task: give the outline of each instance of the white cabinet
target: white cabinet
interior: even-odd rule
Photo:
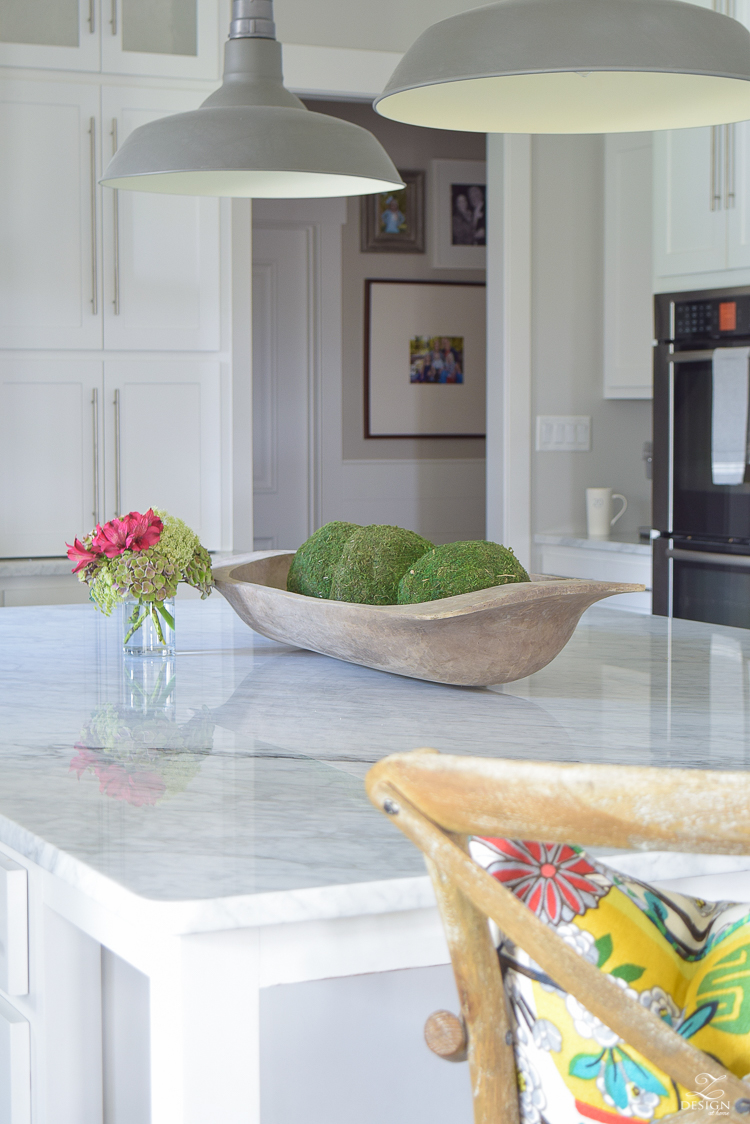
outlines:
[[[605,136],[604,251],[604,397],[613,399],[632,398],[650,398],[652,394],[652,340],[653,336],[652,283],[652,133],[630,133]]]
[[[103,189],[104,346],[108,349],[183,350],[218,350],[220,342],[219,277],[219,199],[162,195]],[[150,88],[105,86],[102,91],[102,130],[105,140],[104,160],[136,127],[166,115],[197,108],[203,94]]]
[[[160,507],[185,520],[208,550],[221,549],[221,474],[220,363],[210,361],[178,360],[143,360],[109,360],[105,362],[104,385],[104,438],[106,457],[105,482],[105,508],[107,519],[116,513]]]
[[[99,16],[99,0],[18,0],[0,0],[0,65],[34,68],[72,69],[82,71],[96,71],[100,69],[101,57]]]
[[[44,359],[8,358],[0,360],[0,557],[58,556],[65,553],[65,542],[89,530],[100,514],[96,496],[97,451],[101,486],[101,452],[102,364],[98,362],[54,358]]]
[[[4,999],[0,998],[0,1119],[5,1124],[31,1124],[31,1103],[30,1030],[28,1021]]]
[[[28,994],[28,874],[23,866],[0,853],[0,990],[12,996]]]
[[[98,210],[99,88],[76,82],[54,83],[7,80],[0,83],[0,194],[0,348],[100,348],[102,332],[97,253]]]
[[[721,189],[720,162],[721,141],[726,128],[722,126],[654,133],[654,273],[657,278],[722,270],[727,267],[727,214]]]
[[[219,75],[219,16],[227,16],[225,7],[214,0],[102,0],[102,70],[111,73],[187,78],[217,79]]]
[[[230,8],[213,0],[33,0],[0,0],[0,65],[33,68],[65,69],[135,75],[216,80],[220,75],[220,25],[226,22]]]

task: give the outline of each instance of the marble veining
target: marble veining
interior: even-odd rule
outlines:
[[[389,675],[271,642],[253,633],[216,594],[205,602],[179,602],[175,663],[144,661],[134,676],[121,654],[119,623],[85,605],[0,610],[0,842],[119,913],[183,931],[418,907],[432,901],[419,854],[368,803],[360,781],[372,762],[390,752],[428,745],[447,752],[542,759],[745,770],[750,762],[750,632],[594,608],[586,613],[568,646],[547,668],[520,682],[489,689],[448,687]]]

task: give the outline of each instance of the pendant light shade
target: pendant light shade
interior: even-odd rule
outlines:
[[[172,115],[141,126],[129,135],[107,166],[101,183],[112,188],[172,194],[268,198],[330,197],[375,193],[404,186],[386,151],[370,132],[352,123],[308,110],[282,83],[281,46],[275,39],[271,0],[233,0],[234,16],[225,50],[225,71],[222,86],[195,111]]]
[[[531,133],[585,133],[646,131],[710,125],[750,119],[750,32],[736,20],[682,0],[505,0],[440,21],[426,30],[409,49],[374,105],[381,115],[395,120],[435,128],[488,132]]]

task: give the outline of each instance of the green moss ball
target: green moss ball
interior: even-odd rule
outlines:
[[[435,600],[506,584],[530,581],[529,576],[510,549],[491,541],[476,541],[456,542],[436,547],[424,555],[406,571],[399,585],[398,604],[411,604]]]
[[[339,561],[347,541],[360,527],[356,524],[338,521],[332,521],[319,528],[298,550],[294,556],[287,577],[287,590],[308,596],[326,598],[330,598],[332,578],[335,568]]]
[[[331,591],[331,599],[364,604],[385,605],[397,603],[399,582],[402,576],[422,555],[431,550],[433,544],[412,531],[389,525],[368,525],[357,530],[347,542],[335,571]]]

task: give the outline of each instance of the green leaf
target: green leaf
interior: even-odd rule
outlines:
[[[598,1054],[579,1054],[573,1057],[569,1064],[569,1074],[586,1080],[593,1080],[598,1076],[601,1061],[603,1056],[603,1052]]]
[[[597,950],[598,954],[598,963],[597,965],[600,969],[612,955],[613,947],[613,942],[610,934],[605,934],[594,942],[594,946]]]
[[[622,979],[629,983],[636,981],[643,975],[645,968],[631,963],[626,963],[612,970],[610,974],[614,977]]]
[[[687,1039],[696,1033],[711,1021],[716,1013],[719,1005],[718,1001],[712,1001],[699,1007],[689,1016],[685,1020],[677,1030],[678,1034]]]

